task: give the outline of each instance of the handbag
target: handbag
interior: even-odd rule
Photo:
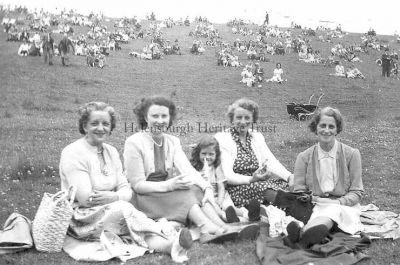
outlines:
[[[168,176],[168,172],[164,170],[165,171],[157,171],[149,174],[149,175],[146,180],[148,181],[159,182],[164,181],[166,180]]]
[[[35,246],[38,251],[49,252],[60,252],[63,246],[66,235],[73,213],[73,209],[72,205],[74,201],[76,190],[76,186],[72,186],[67,190],[58,192],[54,194],[44,193],[44,195],[34,218],[32,226],[32,234]]]
[[[33,247],[33,242],[31,234],[31,221],[26,217],[20,214],[16,213],[12,213],[6,221],[4,225],[3,230],[0,230],[0,255],[3,254],[12,253],[24,250]]]
[[[277,207],[284,210],[287,215],[291,216],[300,221],[306,224],[310,218],[313,211],[312,194],[311,192],[289,192],[281,190],[278,190],[275,200],[273,204]]]

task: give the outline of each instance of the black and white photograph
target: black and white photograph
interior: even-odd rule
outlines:
[[[157,264],[234,265],[324,265],[328,264],[393,265],[400,264],[400,142],[400,77],[398,73],[398,54],[400,50],[400,4],[394,0],[379,2],[366,1],[268,0],[229,1],[193,0],[111,1],[0,0],[0,265]]]

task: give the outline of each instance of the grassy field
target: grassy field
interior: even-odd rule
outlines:
[[[257,101],[261,108],[259,125],[274,127],[274,131],[266,132],[265,136],[269,146],[278,159],[292,172],[296,155],[314,143],[314,136],[307,130],[307,123],[290,120],[286,111],[286,102],[306,102],[311,94],[325,93],[320,105],[338,107],[345,118],[345,129],[338,137],[343,142],[360,149],[363,161],[363,179],[366,192],[362,204],[374,203],[383,210],[399,211],[399,166],[400,80],[381,78],[379,67],[373,62],[382,52],[372,51],[359,55],[364,62],[355,64],[367,78],[363,80],[351,80],[332,77],[327,74],[335,72],[333,68],[299,62],[296,54],[281,56],[269,56],[270,62],[261,62],[267,77],[271,77],[276,63],[281,62],[288,81],[282,85],[264,83],[262,88],[249,88],[239,83],[241,68],[224,68],[216,64],[214,48],[207,47],[204,56],[190,55],[189,50],[193,39],[187,35],[194,27],[177,26],[163,30],[164,36],[172,41],[178,38],[184,54],[180,56],[166,56],[161,60],[147,61],[131,58],[128,54],[131,49],[140,50],[150,39],[134,40],[123,46],[121,51],[111,52],[103,69],[87,67],[85,57],[71,57],[72,65],[66,68],[61,66],[60,58],[56,57],[54,66],[45,65],[41,57],[17,57],[18,43],[6,42],[5,32],[0,33],[0,168],[0,224],[13,212],[18,212],[32,219],[44,192],[56,192],[59,188],[58,162],[62,148],[79,138],[77,109],[84,103],[95,100],[109,102],[119,112],[119,121],[110,141],[121,153],[125,139],[132,134],[136,123],[132,108],[142,97],[158,94],[172,97],[179,109],[177,125],[188,126],[189,132],[177,132],[186,151],[204,132],[204,125],[228,125],[226,114],[227,107],[232,101],[245,96]],[[190,251],[190,264],[259,264],[255,252],[255,241],[227,243],[223,245],[201,245],[196,243]],[[0,264],[79,264],[65,254],[45,254],[31,250],[20,253],[0,256]],[[400,264],[399,241],[377,240],[366,252],[374,259],[361,264]],[[167,255],[151,254],[131,261],[126,264],[170,264],[171,260]],[[216,25],[224,39],[232,43],[234,39],[244,37],[232,34],[226,25]],[[323,43],[313,38],[313,47],[320,50],[325,58],[332,44]],[[340,41],[346,43],[359,42],[360,34],[350,34]],[[397,50],[400,46],[394,42],[394,37],[379,36]],[[238,55],[242,63],[247,64],[246,54],[242,53]],[[88,28],[74,28],[78,32],[87,32]],[[57,43],[61,36],[55,35]]]

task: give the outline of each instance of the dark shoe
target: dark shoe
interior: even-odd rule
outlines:
[[[250,222],[257,221],[261,220],[260,219],[260,202],[259,204],[258,200],[251,200],[248,207],[248,217]]]
[[[283,244],[286,246],[290,247],[292,249],[301,249],[301,247],[299,243],[295,243],[291,241],[288,237],[289,236],[287,236],[283,238]]]
[[[231,223],[240,222],[240,220],[237,215],[234,208],[232,207],[234,206],[231,206],[227,207],[225,211],[227,222],[227,223]]]
[[[299,242],[299,243],[302,247],[306,249],[311,247],[312,245],[322,243],[322,242],[329,234],[329,229],[324,225],[318,225],[313,227],[312,227],[307,230],[303,233]]]
[[[252,240],[256,238],[259,233],[260,229],[260,228],[259,224],[250,224],[241,229],[238,236],[238,239],[243,240],[251,239]]]
[[[300,234],[301,228],[299,224],[297,222],[293,221],[288,224],[286,229],[288,234],[287,238],[293,243],[295,243],[299,241],[300,239]]]
[[[217,234],[219,235],[207,234],[201,234],[200,237],[200,242],[203,243],[212,243],[219,244],[223,243],[227,241],[233,241],[237,239],[238,237],[238,232],[227,232],[229,233]]]
[[[193,244],[193,240],[192,236],[190,232],[187,228],[183,228],[180,232],[179,237],[179,244],[182,248],[187,249],[189,249],[192,245]]]

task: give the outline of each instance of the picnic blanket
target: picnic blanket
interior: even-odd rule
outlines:
[[[361,221],[358,234],[354,236],[339,232],[339,233],[330,234],[324,244],[317,244],[308,249],[293,249],[285,245],[283,241],[286,231],[287,222],[282,211],[272,206],[268,206],[266,211],[267,217],[263,216],[261,220],[267,224],[263,234],[261,231],[256,243],[256,253],[262,265],[274,265],[278,264],[293,265],[298,265],[312,263],[315,265],[345,264],[355,264],[360,261],[369,257],[361,252],[371,245],[371,239],[395,239],[400,238],[400,218],[399,214],[389,211],[379,210],[378,206],[371,204],[360,206],[361,213],[360,217]]]
[[[365,233],[371,237],[371,239],[383,239],[381,238],[390,239],[396,239],[400,238],[400,218],[399,214],[389,211],[379,210],[379,208],[373,204],[369,204],[361,207],[361,216],[360,216],[363,227],[362,227],[361,231]]]
[[[84,241],[76,239],[70,236],[67,236],[64,243],[63,249],[69,256],[78,261],[105,261],[109,260],[113,258],[118,258],[123,262],[137,257],[142,256],[147,252],[152,252],[152,250],[139,246],[133,242],[130,242],[128,238],[120,237],[114,234],[103,232],[100,237],[100,241]]]
[[[293,249],[285,245],[283,241],[284,236],[272,238],[262,234],[261,233],[257,239],[256,246],[256,253],[262,265],[277,265],[281,264],[290,265],[301,265],[311,263],[315,265],[338,265],[336,264],[349,265],[354,264],[369,257],[360,251],[368,248],[371,243],[369,237],[364,234],[357,238],[351,236],[343,233],[336,233],[328,236],[326,243],[313,245],[310,249]]]

